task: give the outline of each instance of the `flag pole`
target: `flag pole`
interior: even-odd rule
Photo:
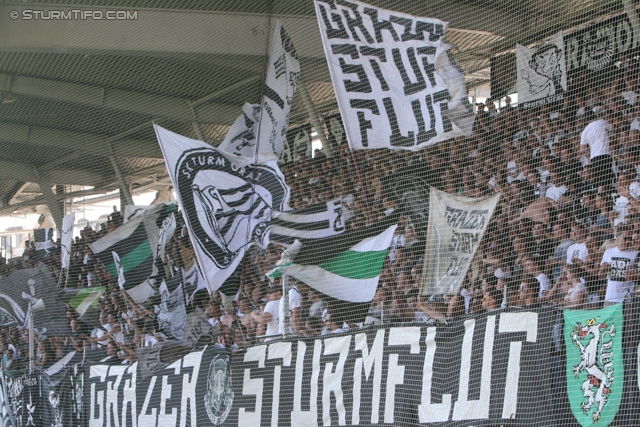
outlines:
[[[283,303],[279,305],[281,308],[280,313],[283,326],[283,338],[285,338],[289,335],[290,327],[289,302],[289,283],[287,274],[281,271],[282,277],[282,295]],[[296,239],[293,244],[283,251],[280,259],[276,264],[277,267],[290,264],[299,251],[302,245],[300,241]]]

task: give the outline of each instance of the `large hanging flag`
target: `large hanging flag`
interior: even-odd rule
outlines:
[[[546,43],[530,48],[517,44],[516,49],[517,77],[517,87],[519,99],[519,106],[523,108],[532,108],[563,100],[567,89],[567,76],[563,35],[560,31]]]
[[[125,290],[130,290],[135,287],[146,282],[149,277],[155,274],[155,265],[154,261],[157,255],[158,239],[162,223],[166,217],[177,209],[175,204],[166,205],[160,204],[131,220],[94,242],[89,244],[90,248],[106,267],[114,278],[119,277],[118,269],[113,255],[114,251],[119,257],[123,275],[119,282]]]
[[[271,242],[285,246],[292,244],[295,239],[301,240],[303,244],[308,239],[316,239],[325,238],[341,234],[345,231],[345,219],[344,210],[341,199],[334,199],[326,202],[326,204],[317,204],[313,206],[296,211],[284,212],[272,211],[271,233],[270,236]]]
[[[348,140],[351,149],[370,149],[383,148],[416,150],[456,136],[471,135],[474,118],[465,85],[463,73],[450,52],[451,46],[443,40],[448,23],[432,18],[418,17],[376,7],[354,0],[347,2],[336,2],[332,0],[315,0],[315,7],[325,53]]]
[[[70,261],[71,255],[70,257],[73,241],[73,227],[75,220],[75,213],[70,213],[63,218],[61,233],[61,264],[62,268],[67,269],[69,268]]]
[[[268,246],[271,210],[288,210],[289,189],[277,165],[277,159],[267,163],[257,165],[252,163],[253,159],[226,155],[201,141],[190,139],[154,125],[156,133],[176,194],[194,250],[210,291],[217,290],[236,268],[249,246],[256,243],[263,247]]]
[[[244,104],[243,113],[232,126],[223,142],[217,148],[222,152],[253,160],[259,164],[276,161],[280,158],[287,135],[290,111],[300,76],[300,66],[295,48],[289,36],[281,23],[277,20],[263,91],[261,105]]]
[[[584,427],[596,425],[606,427],[612,422],[620,407],[624,386],[624,358],[622,346],[623,336],[623,304],[617,304],[598,310],[564,310],[564,335],[566,346],[566,368],[567,392],[571,409],[577,421]]]
[[[288,275],[329,296],[343,301],[356,302],[370,302],[374,297],[378,284],[380,275],[397,225],[393,225],[388,228],[380,235],[362,240],[354,246],[336,256],[323,260],[313,265],[306,265],[287,263],[279,267],[270,277],[277,277],[279,273]]]
[[[461,285],[499,200],[500,194],[482,198],[473,198],[456,196],[431,188],[427,237],[421,289],[422,294],[445,294],[457,291]]]

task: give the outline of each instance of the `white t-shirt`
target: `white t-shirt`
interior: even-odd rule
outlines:
[[[551,288],[551,284],[549,279],[544,273],[540,273],[536,278],[538,281],[540,285],[540,289],[539,293],[538,298],[541,298],[543,296],[543,292],[548,292]]]
[[[289,312],[289,324],[290,322],[289,333],[291,335],[296,335],[295,330],[293,326],[293,309],[297,308],[301,308],[301,298],[299,290],[295,287],[291,287],[289,291],[289,306],[288,304]],[[283,322],[279,322],[280,324],[278,333],[282,335],[284,328]]]
[[[634,291],[634,281],[626,281],[626,271],[637,268],[636,263],[636,259],[639,252],[634,250],[621,251],[616,247],[605,250],[601,264],[609,263],[611,267],[607,281],[607,287],[605,301],[610,302],[622,302],[627,294]]]
[[[640,182],[635,181],[630,184],[629,189],[630,194],[636,201],[640,201]]]
[[[572,259],[577,258],[585,262],[588,255],[588,250],[586,245],[583,241],[583,243],[575,243],[570,246],[567,250],[567,255],[566,264],[572,264]]]
[[[589,145],[590,149],[590,160],[601,155],[610,155],[610,144],[608,132],[611,128],[611,126],[605,119],[599,119],[592,122],[586,126],[581,135],[580,145]]]
[[[274,336],[269,338],[265,338],[265,342],[276,339],[275,335],[278,335],[280,332],[280,319],[279,312],[280,300],[276,300],[274,301],[270,301],[266,304],[264,309],[264,313],[270,313],[272,317],[270,321],[266,323],[267,327],[266,330],[265,335],[270,336]]]

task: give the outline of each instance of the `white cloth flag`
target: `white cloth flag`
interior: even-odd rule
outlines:
[[[70,257],[73,241],[73,226],[75,222],[75,213],[71,213],[66,215],[63,219],[61,233],[61,264],[62,268],[68,269],[70,262]]]
[[[176,228],[176,224],[175,215],[172,213],[164,219],[159,232],[158,239],[158,244],[156,253],[158,258],[164,260],[165,249],[166,245],[172,237],[174,233]]]
[[[369,302],[373,300],[378,285],[381,272],[397,225],[393,225],[377,236],[364,239],[346,251],[332,258],[325,260],[317,265],[302,265],[291,263],[286,263],[267,274],[270,277],[276,277],[280,274],[289,275],[324,294],[340,300],[352,302]]]
[[[118,277],[118,282],[120,289],[124,290],[124,286],[126,282],[124,275],[124,269],[122,265],[121,261],[117,253],[118,252],[112,251],[112,254],[116,268]]]
[[[274,34],[261,105],[247,104],[243,105],[243,113],[235,122],[222,143],[218,147],[220,151],[253,160],[259,164],[276,161],[282,153],[287,133],[290,109],[298,84],[300,72],[300,66],[295,48],[289,36],[278,20]]]
[[[423,269],[424,273],[421,288],[423,294],[444,294],[457,291],[461,285],[499,200],[501,194],[483,198],[474,198],[455,196],[432,188],[430,194],[430,202],[426,249]]]
[[[201,141],[190,139],[154,125],[157,137],[175,190],[178,203],[181,209],[193,248],[202,270],[209,290],[216,291],[234,271],[249,246],[255,242],[264,247],[269,244],[269,227],[271,210],[288,210],[289,189],[276,163],[277,158],[268,163],[257,165],[251,163],[251,159],[226,155]]]
[[[547,42],[530,49],[521,45],[516,45],[517,75],[517,87],[519,99],[519,105],[523,108],[531,108],[563,100],[567,89],[565,51],[562,31]]]
[[[358,1],[338,2],[331,0],[315,0],[315,6],[325,53],[348,140],[351,149],[370,149],[383,148],[416,150],[453,137],[471,134],[474,119],[462,72],[449,51],[451,46],[444,41],[445,30],[448,24],[437,19],[418,17],[379,8]]]

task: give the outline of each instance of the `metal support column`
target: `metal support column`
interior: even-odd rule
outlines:
[[[310,116],[311,122],[314,128],[317,133],[322,145],[324,153],[329,157],[333,156],[332,148],[328,142],[324,129],[315,109],[315,108],[309,94],[305,83],[300,83],[298,90],[300,92],[308,114]]]

